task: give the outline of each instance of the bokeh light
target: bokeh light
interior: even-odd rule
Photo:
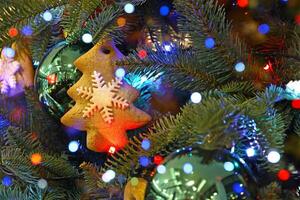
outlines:
[[[233,171],[234,169],[235,168],[233,163],[231,162],[225,162],[224,165],[224,169],[229,172]]]
[[[31,162],[33,165],[37,165],[41,164],[42,160],[42,155],[39,153],[35,153],[31,155]]]
[[[155,155],[153,159],[153,162],[157,165],[159,165],[163,163],[164,159],[161,155]]]
[[[139,58],[143,59],[147,57],[147,51],[145,50],[139,50],[138,54]]]
[[[137,186],[139,183],[139,182],[138,178],[134,177],[130,180],[131,185],[133,186]]]
[[[87,44],[91,43],[93,40],[93,38],[91,34],[90,33],[86,33],[82,35],[82,41]]]
[[[19,32],[17,28],[13,27],[9,29],[8,33],[11,38],[16,37],[17,36]]]
[[[168,6],[164,5],[160,7],[160,14],[163,16],[167,16],[169,14],[170,10],[170,8]]]
[[[68,146],[69,151],[75,153],[73,152],[77,152],[79,148],[79,142],[77,141],[71,141]]]
[[[289,180],[291,175],[289,171],[285,169],[281,169],[278,173],[277,176],[280,181],[285,181]]]
[[[146,156],[140,156],[139,158],[139,162],[141,166],[146,167],[150,164],[150,159]]]
[[[39,179],[37,183],[37,184],[40,189],[44,189],[47,188],[48,184],[48,182],[44,179]]]
[[[7,47],[4,47],[2,51],[3,55],[7,58],[11,58],[11,59],[15,57],[15,50],[11,48]]]
[[[258,27],[258,32],[264,35],[268,33],[269,33],[270,29],[269,25],[267,24],[260,24]]]
[[[185,163],[183,166],[183,171],[187,174],[192,174],[193,170],[193,167],[191,163]]]
[[[198,92],[193,92],[195,93],[192,93],[190,98],[191,102],[196,104],[200,103],[202,99],[202,95]]]
[[[115,72],[115,76],[120,79],[124,79],[123,78],[126,74],[126,72],[124,68],[118,68]]]
[[[279,162],[281,158],[280,154],[276,151],[270,151],[267,156],[268,161],[271,163],[278,163]]]
[[[151,146],[151,143],[149,139],[143,139],[142,144],[141,142],[141,147],[145,150],[149,150]]]
[[[7,187],[11,186],[13,183],[13,181],[12,177],[8,176],[4,176],[2,179],[2,184]]]
[[[163,165],[159,165],[157,168],[157,172],[160,174],[165,174],[166,172],[166,167]]]
[[[232,187],[233,191],[237,194],[239,194],[245,191],[245,189],[243,185],[243,184],[237,182],[235,183],[234,183]]]
[[[237,4],[239,7],[244,8],[248,6],[249,4],[249,0],[237,0]]]
[[[243,72],[245,69],[245,64],[242,62],[238,62],[235,66],[235,70],[238,72]]]
[[[28,26],[24,26],[21,31],[24,36],[31,36],[33,34],[33,30],[31,26],[27,25]]]
[[[43,19],[48,22],[52,20],[53,17],[51,12],[47,11],[46,10],[43,14]]]
[[[124,17],[120,17],[117,19],[117,23],[118,27],[124,27],[126,24],[126,19]]]
[[[210,37],[206,39],[205,42],[205,47],[209,49],[210,49],[214,48],[215,44],[215,40],[212,38]]]
[[[111,181],[116,177],[116,173],[112,170],[108,170],[102,175],[102,179],[105,183],[109,183]]]
[[[246,153],[248,157],[252,157],[255,156],[255,150],[251,147],[246,149]]]
[[[129,14],[133,13],[135,10],[135,8],[133,4],[129,3],[127,3],[126,5],[125,3],[124,10],[125,12]]]
[[[300,109],[300,99],[295,99],[291,101],[291,104],[292,108],[296,109]]]

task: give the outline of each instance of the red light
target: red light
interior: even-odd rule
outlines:
[[[112,145],[109,149],[108,153],[113,154],[116,152],[116,148],[113,146]]]
[[[282,181],[286,181],[289,180],[290,176],[290,172],[287,170],[283,169],[279,171],[277,175],[278,179]]]
[[[294,101],[293,99],[291,103],[292,107],[292,108],[296,109],[300,109],[300,99],[295,99]]]
[[[265,69],[266,71],[270,69],[270,65],[268,64],[264,67],[264,71]]]
[[[244,8],[248,6],[249,2],[249,0],[238,0],[237,3],[239,7]]]
[[[297,14],[295,17],[295,23],[298,25],[300,25],[300,14]]]
[[[140,50],[138,53],[139,57],[142,59],[146,58],[147,56],[147,51],[145,50]]]
[[[16,37],[18,34],[18,29],[17,29],[13,27],[9,29],[8,33],[10,37]]]
[[[155,158],[154,159],[153,162],[157,165],[163,164],[161,163],[165,160],[164,159],[162,156],[158,155],[157,155],[153,157]]]
[[[49,84],[55,84],[57,82],[57,78],[56,74],[50,74],[52,75],[48,75],[47,78],[46,78]]]

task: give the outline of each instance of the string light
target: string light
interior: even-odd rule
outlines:
[[[277,175],[278,179],[282,181],[286,181],[290,179],[290,172],[289,171],[285,169],[281,169],[278,173]]]
[[[46,10],[43,14],[43,19],[48,22],[52,20],[53,17],[51,12],[47,11]]]
[[[172,50],[172,44],[170,43],[164,43],[163,45],[163,49],[168,52],[171,52]]]
[[[77,141],[71,141],[68,146],[69,151],[75,153],[73,152],[77,152],[79,148],[79,142]]]
[[[210,49],[214,48],[215,44],[215,42],[213,38],[210,37],[206,39],[205,42],[205,47],[209,49]]]
[[[153,159],[153,162],[157,165],[163,164],[161,163],[165,160],[164,159],[163,157],[159,155],[155,155]]]
[[[32,30],[31,26],[27,25],[29,26],[24,26],[21,31],[24,36],[31,36],[33,33],[33,28]]]
[[[91,34],[90,33],[86,33],[82,35],[82,41],[87,44],[91,43],[93,40],[93,38]]]
[[[248,6],[249,4],[249,0],[237,0],[237,3],[239,7],[244,8]]]
[[[150,164],[150,159],[146,156],[140,156],[139,158],[139,162],[141,166],[146,167]]]
[[[267,156],[267,158],[269,162],[274,164],[279,162],[281,158],[280,154],[276,151],[270,151]]]
[[[47,188],[48,184],[46,180],[44,179],[39,179],[37,183],[37,184],[40,189],[44,189]]]
[[[109,183],[111,181],[116,177],[116,173],[112,170],[108,170],[102,175],[102,179],[105,183]]]
[[[258,26],[258,32],[262,34],[267,34],[270,30],[270,28],[268,24],[262,24]]]
[[[126,19],[124,17],[120,17],[117,19],[117,23],[118,27],[124,27],[126,24]]]
[[[4,47],[2,52],[3,54],[6,58],[10,58],[11,59],[15,57],[15,50],[11,48],[7,47]]]
[[[124,9],[125,12],[129,14],[133,13],[135,9],[134,5],[130,3],[126,3],[128,4],[125,4]]]
[[[166,167],[163,165],[159,165],[157,168],[157,172],[160,174],[165,174],[166,172]]]
[[[56,74],[51,74],[46,77],[46,78],[49,84],[55,84],[56,83],[58,78]]]
[[[202,95],[198,92],[194,92],[193,94],[192,92],[190,99],[193,103],[197,104],[201,102],[202,98]]]
[[[116,152],[116,148],[113,146],[112,145],[109,149],[108,153],[113,154]]]
[[[225,162],[224,165],[224,169],[229,172],[233,171],[234,169],[235,168],[233,163],[231,162]]]
[[[248,157],[252,157],[255,156],[255,150],[251,147],[247,149],[246,148],[246,153]]]
[[[170,8],[168,6],[164,5],[160,7],[160,14],[163,16],[167,16],[169,14],[170,10]]]
[[[143,59],[147,57],[147,51],[145,50],[140,50],[138,53],[139,58]]]
[[[115,76],[120,79],[123,79],[124,75],[125,77],[126,72],[124,68],[118,68],[115,72]]]
[[[141,147],[145,150],[149,150],[151,146],[151,144],[150,140],[146,139],[144,139],[141,144]]]
[[[183,166],[183,171],[187,174],[192,174],[193,170],[193,167],[191,163],[185,163]]]
[[[9,29],[8,33],[11,38],[12,38],[17,36],[19,32],[18,29],[17,29],[14,27],[13,27]]]
[[[13,183],[13,179],[9,176],[4,176],[2,179],[2,184],[7,187],[11,186]]]
[[[245,64],[242,62],[238,62],[235,66],[235,70],[238,72],[243,72],[245,69]]]
[[[243,184],[239,183],[234,183],[232,187],[234,192],[237,194],[239,194],[243,192],[244,192],[245,189],[244,188]]]
[[[31,162],[33,165],[37,165],[41,164],[42,160],[42,157],[40,153],[34,153],[36,154],[32,154],[31,157]]]
[[[296,100],[292,100],[291,103],[292,108],[296,109],[300,109],[300,99],[294,99]]]

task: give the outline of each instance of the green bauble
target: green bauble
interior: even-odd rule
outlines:
[[[67,90],[75,83],[76,83],[81,76],[81,72],[76,69],[73,63],[79,57],[88,51],[92,46],[82,43],[71,45],[72,44],[67,45],[65,42],[61,42],[54,46],[44,58],[41,63],[36,72],[35,79],[35,88],[39,96],[39,99],[45,107],[48,112],[56,118],[59,119],[66,111],[72,107],[74,103],[71,98],[67,94]]]
[[[250,200],[255,199],[255,182],[250,170],[242,160],[237,157],[232,156],[229,152],[223,151],[212,151],[204,150],[198,147],[186,148],[180,150],[166,158],[164,164],[157,167],[157,171],[149,185],[145,200],[163,200],[167,199],[178,200],[183,200],[187,199],[192,200],[230,200],[245,199]]]

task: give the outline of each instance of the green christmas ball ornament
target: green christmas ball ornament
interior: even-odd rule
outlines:
[[[180,200],[188,199],[203,200],[237,200],[241,199],[254,200],[256,195],[256,183],[255,178],[245,162],[241,159],[230,154],[230,152],[224,151],[216,151],[204,150],[198,147],[191,147],[178,150],[165,159],[164,164],[158,166],[155,174],[147,189],[146,200],[163,200],[167,199]]]
[[[81,72],[76,69],[73,63],[79,57],[88,51],[92,46],[87,44],[82,43],[72,44],[68,44],[65,42],[60,42],[52,48],[44,58],[37,69],[35,77],[35,88],[39,97],[39,99],[44,106],[47,111],[56,118],[59,119],[66,111],[72,107],[74,102],[72,100],[67,94],[67,90],[75,83],[76,83],[81,76]]]

